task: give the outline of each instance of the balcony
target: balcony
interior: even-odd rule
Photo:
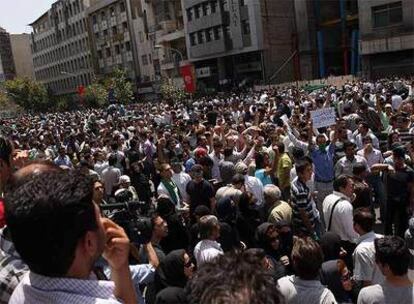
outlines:
[[[94,24],[93,26],[93,30],[95,34],[96,33],[99,32],[99,28],[98,24]]]
[[[117,17],[111,17],[110,22],[110,26],[113,27],[111,26],[116,26],[117,25],[116,18]]]
[[[121,22],[123,22],[127,21],[127,16],[126,12],[122,12],[120,15]]]
[[[118,56],[117,54],[115,60],[116,64],[122,64],[122,55],[119,54]]]
[[[101,69],[104,68],[105,64],[103,59],[99,59],[98,64],[99,64],[99,68]]]
[[[168,42],[183,38],[185,37],[184,30],[176,30],[176,31],[162,35],[161,34],[158,38],[157,36],[156,42],[157,44],[161,44],[165,42]]]
[[[132,51],[128,51],[125,55],[126,61],[129,62],[133,61]]]
[[[108,29],[108,25],[106,20],[105,20],[101,22],[100,26],[102,30],[104,30]]]
[[[129,41],[130,39],[130,35],[129,31],[125,31],[124,33],[124,37],[122,38],[126,41]]]

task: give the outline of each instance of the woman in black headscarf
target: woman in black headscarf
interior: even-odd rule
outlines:
[[[160,244],[164,252],[168,253],[176,249],[188,248],[189,240],[187,227],[184,224],[182,219],[176,211],[174,205],[169,198],[162,197],[158,199],[157,209],[157,213],[167,222],[168,226],[168,235],[162,240],[161,240]]]
[[[157,294],[155,304],[186,304],[186,298],[184,288],[188,280],[192,277],[194,265],[191,261],[189,256],[184,249],[176,250],[169,253],[159,267],[156,272],[154,281]]]
[[[263,249],[266,254],[267,259],[271,262],[272,266],[272,274],[275,280],[276,280],[286,275],[286,269],[284,265],[281,260],[281,255],[279,250],[280,242],[277,231],[275,227],[272,223],[266,222],[257,227],[255,237],[256,243],[256,247]]]
[[[342,252],[340,244],[341,240],[339,236],[332,232],[327,232],[321,237],[320,243],[324,256],[324,262],[321,267],[320,274],[321,283],[330,289],[339,303],[346,302],[344,303],[352,302],[352,284],[350,279],[351,275],[344,262],[341,258]]]
[[[217,201],[216,209],[217,215],[220,222],[220,236],[218,241],[221,245],[224,252],[239,249],[241,248],[240,243],[240,238],[236,226],[236,221],[237,209],[234,203],[231,198],[225,197]]]

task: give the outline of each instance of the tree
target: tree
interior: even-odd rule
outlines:
[[[91,107],[101,107],[107,104],[107,95],[108,95],[107,91],[104,86],[98,83],[94,83],[86,87],[84,98],[85,105]]]
[[[127,80],[125,71],[120,69],[115,69],[117,70],[114,70],[111,77],[110,78],[108,90],[112,89],[114,93],[115,100],[119,103],[125,104],[131,102],[131,101],[133,97],[133,91],[131,82]]]
[[[182,101],[186,96],[186,94],[184,90],[183,89],[168,83],[163,83],[161,86],[160,91],[162,96],[164,100],[176,102]]]
[[[4,87],[6,91],[9,96],[17,105],[21,106],[24,110],[41,111],[45,111],[49,109],[50,103],[48,97],[47,91],[43,84],[37,82],[26,78],[17,78],[13,80],[9,80],[5,82]]]

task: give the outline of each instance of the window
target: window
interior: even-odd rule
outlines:
[[[124,31],[126,31],[128,28],[127,22],[123,22],[122,25]]]
[[[97,23],[97,19],[96,15],[93,15],[92,18],[92,23],[95,24]]]
[[[191,33],[190,36],[190,42],[191,46],[192,46],[196,45],[195,34],[196,33]]]
[[[116,35],[118,33],[117,28],[118,27],[114,26],[112,28],[112,35]]]
[[[247,35],[250,34],[250,27],[249,20],[243,20],[242,23],[242,31],[243,35]]]
[[[125,43],[126,52],[127,51],[131,51],[131,45],[129,41]]]
[[[104,20],[106,17],[105,11],[102,11],[101,14],[101,20]]]
[[[115,11],[114,7],[111,7],[110,10],[110,15],[111,17],[115,17]]]
[[[200,6],[202,7],[203,16],[207,16],[208,14],[208,3],[204,3]]]
[[[220,27],[215,27],[213,31],[214,33],[214,39],[216,40],[220,40],[222,35],[222,31]]]
[[[372,13],[373,27],[376,28],[390,26],[398,24],[402,22],[402,2],[397,2],[384,5],[372,7]]]
[[[111,57],[111,52],[110,48],[106,48],[106,57]]]
[[[149,63],[152,64],[152,58],[151,54],[148,54]]]
[[[120,46],[119,45],[115,45],[115,52],[118,56],[120,53]]]
[[[205,33],[206,41],[206,42],[210,42],[212,39],[212,31],[211,29],[207,29]]]
[[[203,42],[203,35],[202,31],[201,31],[197,32],[197,34],[198,44],[202,44]]]
[[[201,17],[200,16],[199,6],[195,6],[194,9],[195,18],[197,19]]]
[[[142,55],[142,61],[143,65],[148,65],[148,59],[147,55]]]
[[[106,28],[103,32],[103,36],[106,37],[107,37],[108,33],[107,29]]]
[[[188,10],[187,8],[186,14],[187,12],[187,17],[188,21],[192,21],[193,17],[192,10],[190,7]]]
[[[123,12],[125,11],[125,5],[122,1],[120,4],[120,11]]]
[[[222,0],[222,5],[223,11],[229,11],[228,1],[226,0]]]

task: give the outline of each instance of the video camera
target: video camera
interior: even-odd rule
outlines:
[[[151,219],[142,215],[141,211],[146,202],[132,201],[131,202],[108,204],[102,204],[100,207],[103,212],[108,214],[108,217],[123,228],[127,234],[131,242],[138,245],[145,244],[151,241],[152,234],[152,226]]]

